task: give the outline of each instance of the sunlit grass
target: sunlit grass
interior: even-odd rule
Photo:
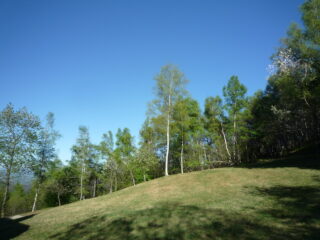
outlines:
[[[148,182],[100,197],[45,210],[19,223],[28,226],[27,230],[18,235],[16,239],[142,239],[317,239],[320,235],[320,170],[306,167],[287,167],[273,162],[274,166],[258,165],[251,168],[222,168],[165,177]]]

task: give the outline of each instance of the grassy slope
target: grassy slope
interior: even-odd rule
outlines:
[[[108,195],[42,211],[38,214],[16,223],[15,229],[23,229],[16,239],[141,239],[145,240],[152,239],[317,239],[320,235],[320,171],[318,167],[309,163],[306,158],[299,158],[298,164],[292,165],[295,160],[268,162],[248,168],[223,168],[161,178],[119,191]]]

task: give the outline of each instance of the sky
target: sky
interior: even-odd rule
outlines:
[[[206,97],[222,94],[222,89],[232,75],[237,75],[239,79],[248,89],[249,96],[259,89],[264,89],[267,83],[267,67],[270,63],[270,56],[275,52],[291,23],[296,22],[301,24],[299,8],[303,0],[207,0],[126,0],[93,0],[38,0],[0,0],[0,110],[10,102],[17,108],[25,106],[43,120],[49,111],[54,113],[56,118],[55,127],[62,136],[57,143],[58,156],[64,161],[71,158],[71,146],[75,143],[80,125],[88,126],[92,143],[98,143],[101,139],[102,134],[110,130],[115,133],[118,128],[128,127],[138,143],[140,129],[145,119],[148,102],[155,98],[153,89],[155,85],[154,77],[164,64],[176,64],[190,81],[187,87],[192,97],[199,101],[202,108]]]

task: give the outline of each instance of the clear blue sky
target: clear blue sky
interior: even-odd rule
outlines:
[[[92,142],[99,143],[102,133],[111,130],[115,132],[117,128],[128,127],[138,140],[138,132],[144,120],[148,102],[153,99],[154,76],[166,63],[174,63],[185,73],[190,82],[188,89],[193,97],[198,100],[202,107],[206,97],[221,94],[222,89],[231,75],[238,75],[240,79],[247,87],[250,94],[265,87],[267,74],[266,67],[270,63],[269,58],[279,45],[279,39],[285,36],[288,26],[293,22],[300,22],[299,7],[303,0],[210,0],[206,1],[194,0],[165,0],[125,1],[119,0],[107,1],[29,0],[0,0],[0,82],[1,86],[0,105],[2,110],[9,101],[19,108],[25,106],[43,119],[48,111],[54,112],[56,117],[56,128],[63,136],[57,144],[60,158],[65,161],[71,157],[70,148],[77,138],[79,125],[89,126]]]

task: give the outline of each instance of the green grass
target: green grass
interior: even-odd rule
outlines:
[[[12,226],[7,228],[5,232],[0,234],[6,239],[15,236],[19,239],[93,239],[133,239],[137,240],[160,239],[308,239],[320,239],[320,173],[319,166],[313,157],[301,157],[296,156],[288,159],[262,162],[262,163],[240,168],[222,168],[165,177],[141,184],[104,196],[41,211],[37,215],[26,217],[21,221],[12,221]]]

